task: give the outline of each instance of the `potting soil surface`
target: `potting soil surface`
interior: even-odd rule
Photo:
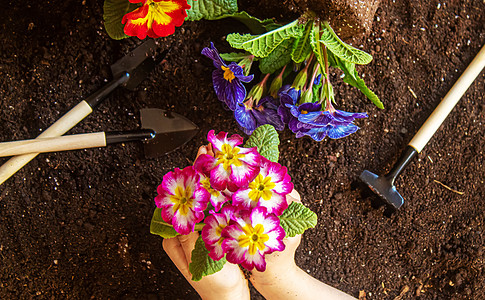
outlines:
[[[390,169],[414,134],[485,43],[485,1],[401,1],[385,0],[375,14],[371,35],[346,41],[374,55],[374,61],[357,69],[368,85],[386,105],[384,110],[378,109],[356,89],[343,83],[337,69],[332,75],[339,110],[369,113],[369,118],[355,121],[362,129],[345,139],[316,142],[308,138],[297,139],[288,129],[280,133],[280,162],[287,167],[303,202],[318,215],[318,226],[306,232],[296,255],[297,264],[311,275],[356,297],[365,294],[367,299],[485,299],[484,239],[485,199],[484,133],[485,111],[484,92],[485,74],[480,75],[423,151],[397,180],[397,190],[407,199],[401,210],[390,216],[385,215],[385,207],[376,205],[378,198],[361,185],[357,177],[365,168],[382,174]],[[136,142],[100,148],[40,155],[0,186],[0,299],[190,299],[198,297],[162,250],[160,237],[150,234],[149,225],[155,205],[153,200],[163,175],[177,167],[184,167],[192,163],[199,146],[205,143],[209,129],[241,134],[231,113],[225,110],[215,96],[211,81],[212,63],[199,52],[212,41],[222,52],[230,50],[224,38],[228,33],[247,30],[235,20],[187,22],[170,37],[159,39],[163,48],[172,48],[169,56],[134,92],[118,89],[94,112],[68,133],[135,129],[139,124],[139,109],[147,107],[167,109],[185,116],[200,126],[201,131],[192,141],[174,153],[154,159],[144,159],[142,145]],[[110,78],[110,65],[141,43],[137,38],[116,41],[109,38],[102,25],[102,1],[53,0],[33,3],[9,1],[0,20],[0,141],[34,138],[76,104],[104,85]],[[239,7],[259,17],[288,21],[293,17],[283,5],[280,11],[260,9],[253,1],[240,1]],[[254,299],[262,297],[253,289]]]

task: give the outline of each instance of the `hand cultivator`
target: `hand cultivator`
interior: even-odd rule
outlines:
[[[412,160],[421,151],[441,125],[453,108],[485,66],[485,47],[483,47],[458,80],[436,108],[410,142],[401,157],[388,174],[381,176],[375,174],[367,170],[363,171],[359,178],[365,183],[390,206],[395,209],[399,209],[404,204],[404,199],[399,193],[394,185],[394,182],[396,178]]]

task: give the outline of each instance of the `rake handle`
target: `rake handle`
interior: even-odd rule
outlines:
[[[485,66],[485,47],[484,45],[473,60],[439,104],[409,143],[409,146],[413,147],[417,152],[421,152],[421,151],[441,125],[451,111]]]

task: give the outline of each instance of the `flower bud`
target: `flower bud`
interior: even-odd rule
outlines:
[[[298,73],[298,74],[293,82],[292,87],[296,89],[296,90],[300,90],[306,85],[307,77],[308,77],[307,73],[307,69],[306,68],[302,70]]]
[[[279,98],[278,93],[282,86],[283,80],[283,75],[286,68],[286,65],[285,65],[280,73],[272,82],[269,89],[269,94],[275,99]]]
[[[258,103],[261,98],[262,98],[264,87],[264,85],[258,84],[254,86],[253,86],[248,94],[247,99],[252,99],[253,102]]]
[[[300,105],[304,103],[314,102],[313,101],[313,91],[311,89],[307,89],[309,90],[304,91],[301,96],[299,103]]]
[[[245,57],[237,64],[243,68],[244,75],[247,76],[248,76],[253,62],[254,60],[254,55],[249,55]]]

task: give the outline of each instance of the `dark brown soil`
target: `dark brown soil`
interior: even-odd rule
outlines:
[[[358,184],[358,175],[365,169],[381,172],[388,170],[422,123],[460,75],[485,41],[485,4],[482,0],[466,1],[386,1],[382,2],[375,16],[372,35],[352,42],[372,53],[375,59],[370,65],[359,69],[368,84],[383,100],[386,110],[378,110],[355,89],[335,80],[339,108],[349,111],[367,111],[370,117],[358,123],[363,129],[348,138],[317,143],[309,139],[297,139],[287,130],[281,134],[281,162],[288,167],[305,204],[319,215],[318,227],[306,233],[297,254],[297,264],[314,277],[356,296],[363,290],[368,299],[393,299],[401,293],[403,299],[485,299],[484,247],[485,197],[484,134],[485,110],[484,93],[485,75],[481,74],[419,157],[397,181],[398,190],[407,200],[398,214],[386,218],[383,207],[376,209],[371,205],[377,199]],[[69,133],[76,133],[137,128],[140,107],[155,107],[168,109],[187,116],[202,128],[197,137],[177,152],[157,159],[144,159],[140,143],[133,143],[106,148],[40,155],[0,187],[0,299],[173,299],[198,297],[161,249],[161,239],[149,233],[149,225],[154,206],[153,198],[163,175],[174,168],[189,165],[210,129],[240,133],[232,117],[217,100],[211,86],[211,63],[200,55],[201,49],[212,41],[222,50],[228,48],[222,36],[244,28],[230,20],[186,23],[171,37],[160,40],[173,49],[166,61],[134,93],[119,89],[91,115]],[[12,1],[4,7],[0,25],[2,41],[0,45],[0,141],[34,138],[75,104],[103,85],[110,75],[109,66],[140,42],[135,39],[112,41],[104,31],[102,23],[102,0],[30,2]],[[262,16],[255,6],[240,0],[240,7],[263,17],[280,17],[279,13]],[[438,181],[463,194],[446,189]]]

